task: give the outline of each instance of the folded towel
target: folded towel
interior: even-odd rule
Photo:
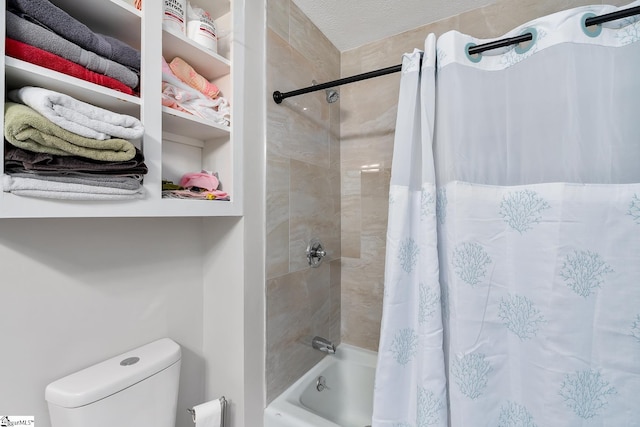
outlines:
[[[137,118],[109,111],[78,100],[68,95],[42,88],[28,86],[16,90],[10,91],[8,97],[13,101],[25,104],[41,114],[46,118],[66,130],[85,137],[101,140],[105,140],[113,137],[127,139],[140,139],[144,133],[144,128],[142,124]]]
[[[135,157],[127,161],[98,161],[76,156],[58,156],[46,153],[38,153],[22,149],[6,143],[4,152],[5,162],[5,172],[11,172],[32,171],[63,174],[67,173],[80,174],[90,174],[94,173],[114,175],[132,174],[143,175],[148,172],[147,166],[145,165],[143,153],[137,149]]]
[[[183,111],[188,112],[198,117],[223,125],[228,126],[230,122],[230,110],[228,102],[224,97],[219,96],[215,99],[212,99],[187,84],[174,75],[169,65],[163,57],[162,60],[162,72],[163,90],[162,101],[164,105]]]
[[[24,172],[18,173],[7,174],[15,178],[25,178],[63,183],[77,184],[103,187],[107,187],[130,190],[138,190],[142,184],[140,180],[135,178],[97,174],[80,176],[74,175],[54,175]]]
[[[85,25],[74,18],[47,0],[7,0],[7,9],[29,16],[39,23],[66,39],[87,50],[136,70],[140,72],[140,52],[127,44],[111,37],[95,33]]]
[[[93,72],[73,62],[46,51],[7,37],[5,49],[7,55],[24,61],[80,79],[125,93],[131,95],[135,94],[133,89],[121,82],[113,78]]]
[[[86,50],[75,44],[36,24],[21,18],[10,12],[6,13],[6,28],[7,36],[11,38],[52,53],[82,66],[90,70],[113,78],[134,89],[139,85],[139,75],[125,66]]]
[[[5,169],[5,173],[12,176],[34,177],[57,177],[64,178],[68,177],[75,178],[90,178],[107,176],[113,178],[121,178],[134,180],[141,184],[144,180],[144,175],[127,173],[107,174],[109,175],[84,172],[64,171],[34,171],[16,168],[12,168],[11,172]]]
[[[72,155],[84,157],[96,160],[111,161],[123,161],[132,159],[136,153],[136,148],[132,143],[123,139],[111,139],[102,141],[81,136],[68,131],[58,126],[26,105],[7,102],[5,106],[5,117],[4,134],[8,142],[18,147],[32,151],[60,155]]]
[[[229,126],[230,120],[229,107],[225,97],[219,97],[215,99],[197,97],[193,95],[193,89],[189,88],[190,90],[181,89],[169,83],[163,82],[162,103],[166,106],[187,112],[203,119],[225,126]]]
[[[3,191],[12,193],[16,195],[44,198],[71,200],[118,200],[139,199],[144,197],[144,187],[141,186],[137,189],[133,190],[99,186],[57,182],[3,175]]]
[[[213,99],[219,95],[219,91],[218,87],[196,72],[189,64],[179,57],[175,57],[169,64],[169,66],[174,75],[191,87],[199,91],[205,95]]]

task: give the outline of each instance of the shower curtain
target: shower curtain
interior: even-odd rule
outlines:
[[[390,192],[383,313],[374,398],[373,427],[446,426],[461,427],[640,426],[640,162],[640,19],[636,16],[586,28],[585,19],[615,11],[616,7],[599,5],[572,9],[534,20],[505,35],[510,38],[530,31],[533,41],[476,55],[468,55],[467,47],[487,42],[453,31],[439,37],[427,36],[424,52],[416,51],[403,57]]]

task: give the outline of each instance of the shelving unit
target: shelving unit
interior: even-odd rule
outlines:
[[[162,25],[163,1],[145,0],[141,12],[131,5],[132,1],[116,0],[48,0],[96,32],[117,38],[140,50],[142,54],[140,96],[132,96],[19,60],[4,55],[4,38],[1,42],[4,64],[0,71],[4,76],[3,96],[9,90],[29,85],[48,88],[109,110],[139,118],[146,128],[142,146],[149,173],[145,176],[144,184],[146,195],[144,199],[127,201],[68,201],[18,196],[0,191],[0,217],[30,218],[35,217],[135,217],[158,216],[242,216],[242,167],[241,163],[242,143],[242,109],[235,106],[234,94],[242,94],[242,64],[243,54],[236,34],[242,28],[242,16],[234,16],[234,8],[230,1],[208,0],[191,0],[191,4],[209,11],[216,22],[219,32],[226,38],[219,41],[218,53],[214,53],[175,31],[164,30]],[[217,85],[231,106],[231,126],[223,126],[161,105],[161,59],[163,55],[168,63],[176,56],[183,58],[200,74]],[[223,190],[230,194],[231,201],[167,199],[161,198],[161,184],[163,179],[178,180],[183,173],[198,172],[203,169],[218,172]],[[6,12],[3,6],[2,22]]]

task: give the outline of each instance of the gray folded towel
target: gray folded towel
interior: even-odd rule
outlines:
[[[11,173],[10,175],[15,178],[27,178],[36,180],[47,181],[62,183],[86,185],[93,186],[115,188],[136,191],[142,186],[141,182],[135,178],[105,175],[80,176],[58,175],[49,175],[24,172],[22,173]]]
[[[58,182],[2,175],[3,191],[12,193],[19,196],[23,196],[54,199],[91,201],[108,200],[128,200],[145,198],[145,188],[141,186],[134,190],[100,186]]]
[[[142,152],[137,148],[135,158],[128,161],[117,161],[113,162],[97,161],[86,158],[75,156],[58,156],[46,153],[39,153],[30,151],[5,143],[4,158],[5,156],[5,172],[22,171],[54,172],[63,173],[67,172],[80,173],[96,173],[113,175],[130,174],[146,174],[148,169],[144,162],[144,157]]]
[[[140,72],[140,52],[127,44],[111,37],[95,33],[85,25],[74,18],[47,0],[7,0],[7,9],[19,12],[30,17],[66,39],[87,50],[136,70]]]
[[[134,89],[138,86],[139,80],[138,74],[125,66],[116,62],[102,57],[93,52],[86,50],[43,27],[22,18],[8,11],[6,15],[6,33],[8,37],[57,55],[76,63],[90,70],[113,78]]]

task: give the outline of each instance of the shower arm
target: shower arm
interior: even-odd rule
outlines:
[[[334,87],[401,71],[402,64],[397,65],[356,75],[288,92],[273,91],[273,98],[276,104],[280,104],[287,98]],[[502,39],[480,45],[470,46],[467,51],[469,55],[479,54],[486,51],[495,49],[532,40],[534,36],[530,33],[526,33],[510,38]],[[640,14],[640,6],[617,11],[607,14],[591,17],[585,20],[585,27],[596,25]]]

